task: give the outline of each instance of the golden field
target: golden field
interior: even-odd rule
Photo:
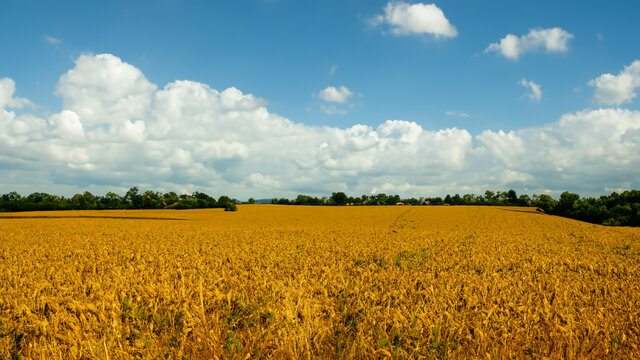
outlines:
[[[640,358],[640,229],[605,227],[537,213],[533,209],[486,207],[315,207],[264,205],[240,205],[236,213],[219,210],[191,210],[74,211],[0,214],[0,359],[81,359],[338,358]]]

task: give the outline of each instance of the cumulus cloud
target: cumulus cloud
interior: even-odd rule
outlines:
[[[0,108],[21,108],[26,105],[33,105],[28,99],[15,97],[13,96],[16,90],[15,83],[12,79],[8,78],[0,78]]]
[[[436,38],[443,37],[455,37],[459,34],[457,30],[445,16],[442,10],[434,4],[429,4],[419,3],[411,4],[401,1],[391,1],[384,7],[384,14],[378,15],[371,20],[372,25],[377,26],[384,25],[388,25],[390,33],[397,36],[404,35],[419,35],[426,34],[435,36]]]
[[[333,86],[328,86],[328,87],[318,92],[317,97],[330,104],[320,104],[320,108],[323,113],[330,115],[345,115],[349,112],[343,107],[338,105],[343,105],[348,103],[350,98],[352,98],[354,94],[345,86],[341,86],[337,88]]]
[[[492,43],[486,48],[484,52],[497,52],[509,59],[513,60],[517,60],[523,53],[534,52],[541,50],[548,52],[568,52],[568,41],[574,37],[574,35],[559,27],[545,29],[531,29],[528,34],[519,37],[513,34],[508,34],[497,43]]]
[[[531,92],[524,95],[526,96],[530,99],[538,102],[541,100],[542,92],[541,87],[540,85],[528,80],[524,78],[523,78],[517,83],[520,85],[530,90]]]
[[[79,120],[79,116],[75,112],[68,110],[63,110],[61,113],[53,115],[48,119],[52,129],[52,133],[61,138],[72,140],[83,140],[85,135],[83,125]]]
[[[75,63],[75,67],[60,77],[56,90],[56,94],[62,97],[64,107],[77,113],[85,124],[92,125],[106,123],[112,124],[121,123],[135,118],[140,119],[145,117],[149,108],[156,86],[148,81],[140,70],[131,65],[124,62],[119,58],[110,54],[92,55],[84,55],[79,57]]]
[[[328,87],[318,92],[318,97],[326,102],[345,103],[352,97],[353,97],[353,93],[345,86],[341,86],[337,88],[333,86],[328,86]]]
[[[568,186],[569,181],[576,181],[575,186],[583,188],[612,181],[620,183],[625,179],[638,179],[640,171],[634,164],[639,164],[640,139],[634,138],[640,128],[640,112],[620,109],[599,109],[582,111],[565,115],[557,122],[541,127],[528,128],[506,133],[502,131],[495,132],[487,130],[478,136],[479,145],[502,166],[540,183],[545,175],[552,176],[546,180],[555,183],[550,185]]]
[[[377,192],[398,193],[404,196],[441,195],[449,192],[480,193],[487,189],[513,188],[519,191],[570,190],[585,193],[600,193],[606,188],[623,188],[640,179],[640,111],[613,108],[581,111],[565,115],[555,122],[508,132],[487,130],[476,136],[461,128],[427,129],[416,122],[389,120],[375,126],[358,124],[347,128],[308,126],[271,113],[265,100],[232,87],[221,91],[199,82],[182,80],[169,83],[160,88],[148,81],[140,70],[111,55],[82,55],[71,70],[60,77],[57,92],[65,104],[61,111],[46,118],[25,114],[18,115],[10,109],[23,102],[16,98],[14,82],[4,79],[0,83],[0,168],[4,176],[0,180],[2,189],[23,191],[76,192],[89,189],[94,192],[123,191],[134,185],[146,186],[163,191],[204,191],[217,195],[225,194],[243,198],[251,196],[294,196],[299,193],[326,194],[339,190],[354,194]],[[123,86],[113,85],[117,78]]]
[[[634,92],[640,85],[640,60],[636,60],[626,67],[616,75],[608,73],[603,74],[599,77],[588,82],[589,85],[595,88],[593,97],[596,102],[606,105],[620,105],[624,103],[630,103],[638,95]]]

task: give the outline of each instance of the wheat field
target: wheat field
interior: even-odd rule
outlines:
[[[640,229],[604,227],[537,213],[531,209],[490,207],[318,207],[259,205],[240,205],[237,212],[225,212],[220,209],[190,210],[74,211],[0,214],[0,357],[4,359],[164,359],[269,358],[292,359],[330,358],[403,359],[432,358],[640,358]]]

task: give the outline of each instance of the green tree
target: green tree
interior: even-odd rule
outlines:
[[[373,205],[384,205],[388,203],[388,200],[389,196],[388,196],[384,193],[379,193],[379,194],[372,196],[372,200],[370,204]]]
[[[97,206],[95,197],[89,192],[87,191],[82,194],[76,194],[72,197],[71,201],[73,209],[78,210],[91,210],[96,209]]]
[[[107,192],[104,196],[96,198],[97,206],[100,209],[120,209],[124,207],[122,198],[120,195],[113,192]]]
[[[138,187],[131,187],[127,192],[124,197],[124,200],[127,206],[128,207],[137,209],[142,208],[143,198],[142,200],[142,195],[139,194],[139,190]]]
[[[220,196],[217,201],[217,207],[222,207],[224,208],[226,204],[230,203],[233,201],[228,196],[222,195],[224,196]]]
[[[179,196],[174,192],[167,192],[169,193],[165,193],[162,197],[164,207],[168,207],[178,202],[179,200]]]
[[[142,201],[142,207],[146,209],[157,209],[162,207],[163,197],[159,192],[156,192],[149,190],[143,194]]]
[[[217,203],[216,199],[204,193],[195,191],[193,194],[193,196],[197,201],[200,208],[212,208],[216,207],[218,202]]]
[[[495,194],[493,191],[487,190],[485,192],[485,199],[488,204],[492,204],[494,202],[495,198]]]
[[[528,206],[531,204],[531,200],[529,196],[526,194],[521,194],[518,199],[518,202],[517,202],[519,206]]]
[[[343,192],[333,192],[331,198],[330,198],[333,202],[336,206],[337,205],[341,206],[346,205],[348,196]]]
[[[572,193],[565,191],[561,195],[558,201],[554,210],[557,214],[569,215],[573,214],[576,208],[578,200],[581,198],[578,194]]]
[[[462,196],[463,203],[467,205],[476,203],[475,202],[474,195],[472,194],[466,194]]]
[[[400,199],[399,195],[391,195],[393,196],[388,196],[386,200],[385,205],[394,205],[400,202],[401,199]]]
[[[14,191],[7,194],[3,194],[0,203],[0,209],[5,210],[12,211],[16,211],[20,210],[21,206],[22,196]]]
[[[546,194],[542,194],[538,195],[534,194],[533,196],[532,205],[541,208],[544,212],[549,213],[553,212],[554,209],[556,205],[556,202],[550,195]]]

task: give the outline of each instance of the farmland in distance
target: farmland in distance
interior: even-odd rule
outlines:
[[[541,214],[527,208],[444,206],[321,207],[261,205],[240,205],[237,212],[225,212],[221,209],[191,210],[147,210],[41,212],[0,214],[0,358],[67,359],[95,359],[320,358],[603,358],[640,358],[640,228],[607,227]]]

